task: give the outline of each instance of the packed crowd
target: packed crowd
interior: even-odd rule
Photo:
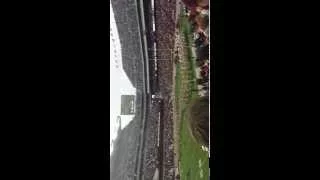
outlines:
[[[144,179],[152,179],[153,176],[156,169],[159,164],[158,155],[158,149],[157,145],[158,141],[158,114],[160,110],[159,107],[159,103],[154,101],[151,105],[150,112],[149,112],[146,124],[146,129],[145,133],[146,133],[145,137],[146,137],[145,141],[144,154],[143,169]]]
[[[162,109],[163,132],[164,137],[163,140],[163,162],[164,179],[174,179],[174,158],[173,137],[172,104],[171,100],[173,72],[172,59],[172,50],[174,46],[175,18],[176,0],[155,0],[155,20],[156,32],[150,32],[151,42],[155,41],[157,44],[157,63],[158,83],[159,90],[157,87],[157,89],[164,98],[164,105]],[[130,79],[136,86],[139,90],[142,81],[136,77],[141,77],[141,66],[139,59],[140,46],[136,42],[136,38],[138,33],[136,16],[135,15],[135,4],[120,0],[122,1],[112,1],[115,11],[115,16],[117,23],[120,39],[122,45],[123,67]],[[144,179],[152,179],[156,168],[160,164],[158,156],[159,156],[157,144],[158,134],[157,135],[158,117],[158,112],[160,112],[160,108],[158,104],[153,104],[150,109],[149,116],[147,119],[146,135],[143,162],[143,172]],[[126,179],[125,177],[127,173],[120,171],[121,167],[125,171],[129,165],[134,169],[135,165],[135,156],[131,156],[130,161],[117,161],[120,159],[115,159],[115,164],[119,163],[113,173],[120,179]],[[137,149],[132,149],[130,145],[130,148],[122,148],[123,152],[129,149],[132,154],[136,154]],[[135,138],[131,143],[133,143],[135,148],[137,142]],[[134,177],[134,171],[130,172],[130,177]],[[119,150],[119,158],[124,159]],[[121,14],[122,12],[126,12],[126,14]],[[110,178],[114,180],[118,178]],[[124,145],[120,147],[126,147]]]
[[[172,111],[172,105],[173,105],[170,99],[168,98],[164,98],[163,109],[162,114],[163,112],[163,119],[162,117],[163,125],[163,135],[164,135],[163,139],[163,143],[164,157],[164,162],[163,160],[164,166],[164,175],[165,179],[173,179],[175,175],[174,168],[175,170],[174,161],[174,154],[173,135],[173,123],[172,116],[173,118]]]
[[[166,1],[168,0],[155,0],[155,22],[156,30],[154,34],[156,38],[157,48],[157,63],[158,67],[159,85],[159,89],[164,96],[170,95],[172,88],[172,75],[173,70],[172,63],[172,52],[174,45],[174,39],[175,25],[174,27],[175,19],[175,11],[176,5],[174,0]]]
[[[156,38],[157,48],[157,55],[158,63],[157,61],[158,75],[159,91],[163,98],[162,117],[161,119],[163,123],[163,136],[163,155],[164,153],[163,162],[164,166],[163,167],[164,179],[174,179],[175,175],[174,168],[174,158],[173,137],[172,106],[173,106],[171,101],[172,97],[172,93],[173,65],[173,53],[175,32],[176,6],[176,0],[155,0],[155,22],[156,30],[154,34]]]
[[[158,49],[173,49],[174,38],[175,22],[175,16],[176,0],[155,0],[155,16],[156,32],[155,34],[157,38],[157,44],[159,44]]]
[[[139,43],[137,43],[137,37],[139,37],[138,16],[136,9],[137,7],[135,1],[119,0],[112,0],[111,2],[114,14],[114,16],[121,46],[121,50],[122,62],[123,70],[125,71],[133,86],[138,89],[143,89],[143,83],[142,79],[143,75],[143,67],[141,59],[142,54],[141,53],[141,48]]]
[[[146,126],[145,145],[144,149],[143,172],[143,177],[146,179],[152,179],[157,167],[158,169],[160,165],[163,170],[163,175],[165,179],[173,179],[175,175],[174,159],[173,132],[172,130],[173,126],[172,121],[166,116],[172,116],[172,114],[165,113],[167,109],[169,109],[172,104],[169,102],[170,100],[164,97],[162,105],[161,107],[160,101],[152,99],[149,115],[147,119]],[[162,121],[163,126],[162,131],[163,129],[163,147],[158,147],[159,134],[158,124],[159,126],[159,118],[161,118],[160,121]],[[162,154],[162,158],[159,154],[159,150]],[[159,145],[161,146],[161,141]],[[161,113],[161,116],[158,114]]]

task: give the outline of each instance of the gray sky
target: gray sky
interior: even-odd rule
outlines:
[[[121,115],[120,114],[121,104],[121,95],[136,95],[136,89],[132,85],[127,76],[123,70],[122,66],[121,47],[117,29],[115,22],[112,5],[110,1],[110,28],[111,26],[110,35],[110,156],[113,149],[111,142],[116,138],[118,126],[116,122],[117,116]],[[128,116],[121,116],[121,121],[122,129],[131,121],[133,117],[132,115]]]

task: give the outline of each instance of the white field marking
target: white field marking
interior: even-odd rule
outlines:
[[[200,170],[202,166],[202,162],[200,158],[198,162],[199,164],[199,165]]]
[[[203,170],[201,169],[199,173],[200,173],[200,177],[202,180],[203,176]]]

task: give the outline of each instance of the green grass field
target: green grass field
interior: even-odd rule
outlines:
[[[180,126],[180,175],[182,180],[193,180],[208,179],[209,173],[209,168],[208,153],[203,151],[198,143],[193,139],[191,135],[188,127],[186,113],[186,109],[191,101],[198,96],[197,92],[192,90],[196,89],[197,83],[196,85],[195,64],[195,60],[192,56],[191,44],[192,40],[191,36],[192,34],[190,25],[186,17],[180,16],[180,32],[183,36],[185,42],[187,55],[182,63],[176,65],[175,93],[177,113],[181,123]]]

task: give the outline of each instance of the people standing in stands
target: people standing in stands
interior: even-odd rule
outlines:
[[[196,48],[196,54],[197,58],[199,58],[201,60],[209,59],[209,45],[206,45],[201,47]]]

